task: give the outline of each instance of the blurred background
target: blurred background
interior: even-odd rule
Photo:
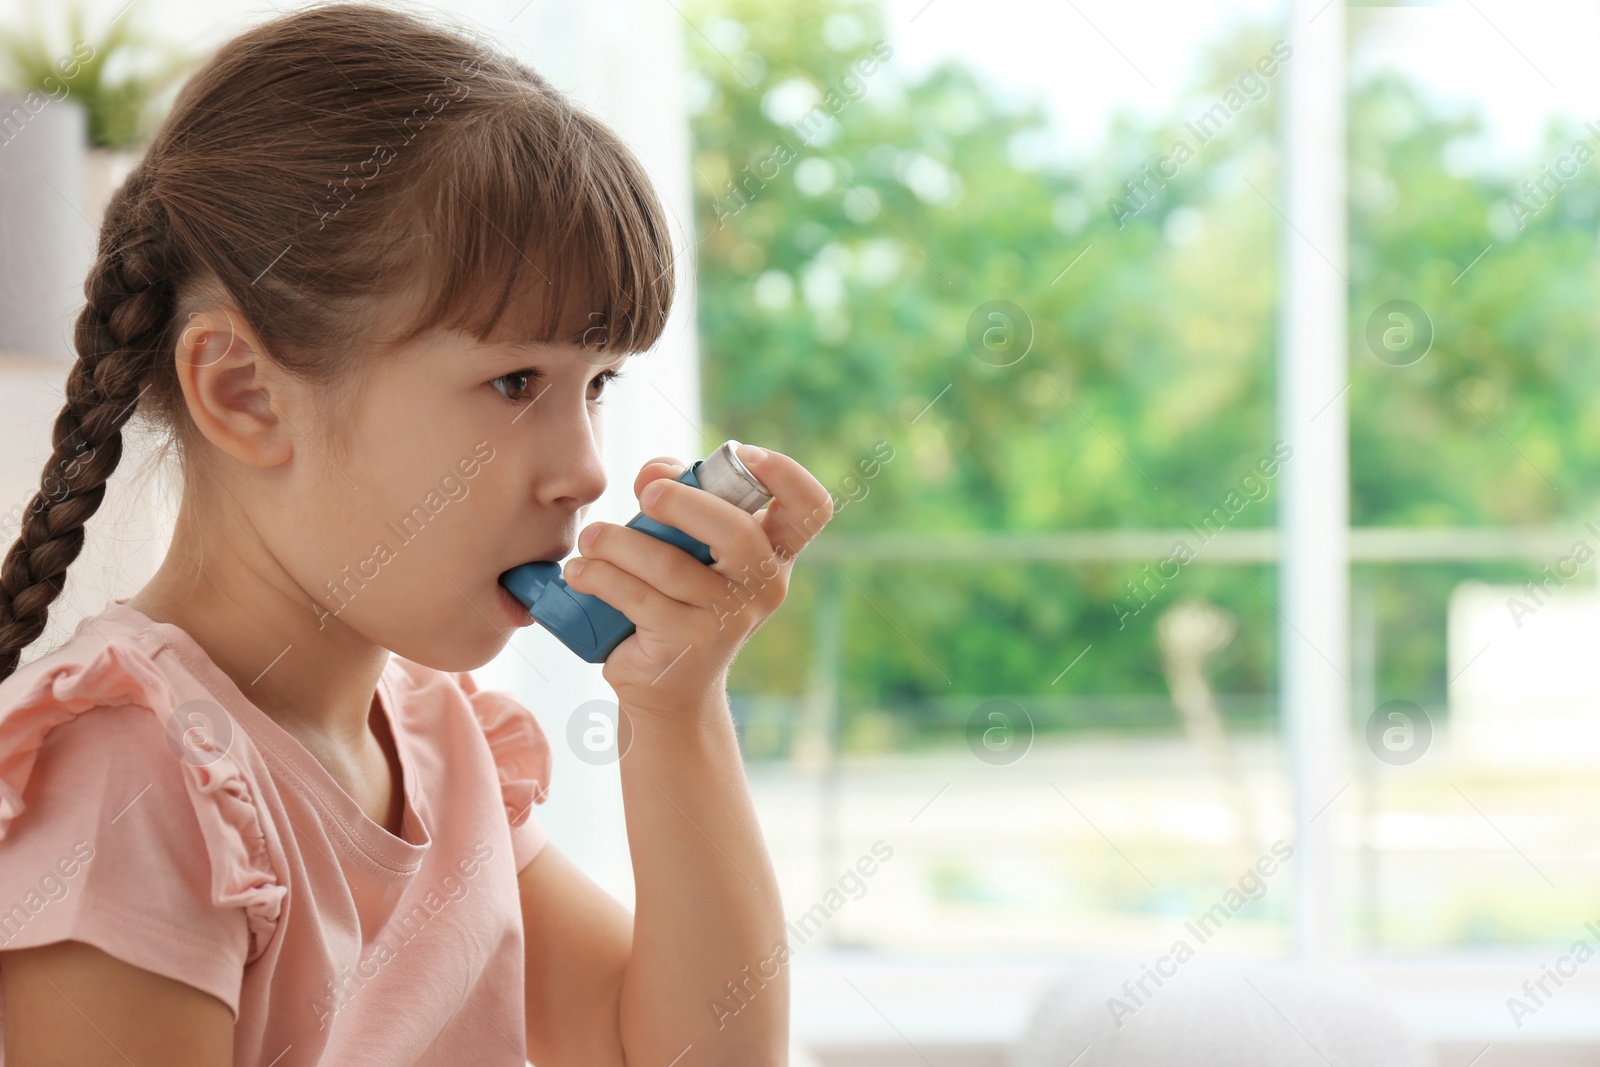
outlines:
[[[835,494],[836,518],[802,556],[788,601],[741,653],[730,686],[748,773],[791,919],[796,1039],[821,1065],[1190,1062],[1100,1058],[1146,1007],[1215,989],[1212,1020],[1244,1004],[1258,1062],[1505,1064],[1600,1064],[1600,883],[1600,585],[1600,161],[1600,3],[1112,2],[1108,0],[599,0],[584,6],[517,0],[416,7],[477,25],[615,126],[647,165],[681,233],[683,294],[664,342],[612,389],[611,488],[591,517],[626,521],[637,463],[660,452],[697,459],[731,436],[801,460]],[[7,544],[44,461],[99,213],[187,72],[222,40],[290,5],[144,0],[76,6],[0,2],[8,120],[0,120],[0,497]],[[162,472],[139,470],[98,515],[66,601],[81,614],[136,589],[158,562],[174,503]],[[559,845],[626,902],[632,892],[614,763],[560,744],[550,802],[538,811]],[[555,739],[604,684],[542,633],[525,631],[481,677],[516,691]],[[13,107],[84,39],[99,56],[37,115]],[[1343,1029],[1402,1034],[1370,1058],[1332,1055]],[[1124,985],[1154,968],[1188,994]],[[1308,981],[1302,1017],[1279,1001]],[[1162,963],[1182,940],[1201,962]]]

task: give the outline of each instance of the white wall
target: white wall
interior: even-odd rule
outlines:
[[[535,0],[518,16],[523,0],[496,5],[508,21],[501,41],[554,83],[615,128],[644,164],[671,219],[679,262],[677,299],[665,335],[655,350],[632,361],[622,388],[608,397],[605,451],[610,483],[604,496],[587,512],[586,521],[625,522],[639,510],[631,485],[639,467],[649,458],[667,454],[691,463],[721,443],[702,434],[695,323],[692,198],[687,115],[682,102],[681,19],[672,5],[646,0],[614,0],[576,5],[568,0]],[[577,759],[566,745],[567,719],[585,701],[612,696],[596,665],[585,664],[536,625],[522,630],[500,657],[477,674],[484,683],[505,685],[534,710],[556,751],[550,800],[535,810],[557,844],[603,886],[632,907],[633,890],[617,766],[595,767]]]

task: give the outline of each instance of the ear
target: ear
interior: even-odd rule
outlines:
[[[175,353],[175,366],[189,412],[200,433],[221,451],[251,466],[270,467],[286,461],[293,455],[293,423],[281,413],[291,388],[290,380],[266,353],[263,344],[236,310],[218,306],[189,314],[188,322],[180,333]]]

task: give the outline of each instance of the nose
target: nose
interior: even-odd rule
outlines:
[[[578,512],[595,502],[604,492],[607,482],[601,454],[602,436],[599,428],[587,418],[581,418],[558,436],[546,453],[551,460],[541,493],[544,503],[550,506],[570,508]]]

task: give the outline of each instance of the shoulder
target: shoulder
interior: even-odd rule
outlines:
[[[131,635],[119,629],[80,626],[73,636],[59,648],[23,666],[0,684],[0,841],[28,805],[24,798],[47,740],[84,742],[79,747],[111,750],[111,733],[67,728],[94,709],[133,707],[152,711],[173,709],[172,689],[156,664]],[[116,733],[148,736],[165,725],[157,716],[148,716],[116,720]]]
[[[222,706],[200,695],[206,691],[154,635],[90,618],[61,647],[21,667],[0,686],[0,901],[27,893],[38,874],[62,856],[90,853],[70,904],[52,905],[46,921],[28,924],[27,944],[79,938],[136,965],[183,980],[189,971],[204,969],[212,986],[230,983],[236,996],[238,978],[215,970],[229,961],[240,965],[259,956],[273,936],[288,889],[269,853],[269,814],[260,808],[259,791],[236,747],[246,743]]]

